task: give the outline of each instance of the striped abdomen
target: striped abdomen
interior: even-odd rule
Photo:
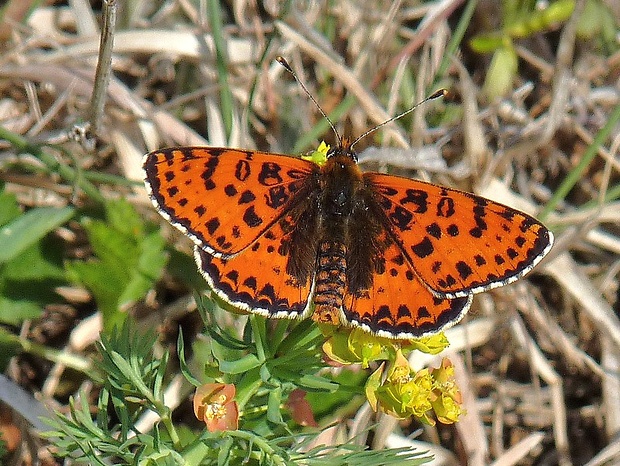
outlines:
[[[320,244],[318,252],[314,302],[315,308],[313,319],[318,322],[327,323],[337,325],[339,322],[340,311],[342,307],[346,284],[346,270],[347,266],[346,255],[346,248],[344,244],[340,242],[335,242],[325,241]]]

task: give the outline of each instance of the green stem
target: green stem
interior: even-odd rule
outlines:
[[[441,80],[444,75],[462,41],[478,3],[478,0],[469,0],[466,5],[460,18],[457,26],[446,48],[443,59],[436,74]]]
[[[62,364],[77,371],[85,374],[94,380],[101,380],[101,377],[97,375],[93,367],[92,362],[86,359],[70,353],[50,348],[27,339],[10,333],[0,328],[0,340],[5,344],[14,345],[20,348],[24,352],[41,357],[52,362]]]
[[[236,438],[242,439],[257,447],[268,456],[269,461],[265,462],[268,464],[282,465],[282,466],[286,465],[286,460],[279,454],[276,451],[264,438],[249,431],[238,430],[234,431],[228,431],[226,434]]]
[[[321,118],[313,128],[298,139],[292,151],[295,155],[311,147],[315,147],[317,139],[328,131],[330,131],[330,127],[329,123],[325,118]],[[332,112],[327,115],[331,121],[336,122],[340,120],[343,115],[356,105],[356,98],[352,95],[348,95],[341,103],[336,106]],[[337,145],[341,141],[336,141]]]
[[[168,407],[162,406],[162,410],[159,412],[166,413],[161,415],[161,422],[166,428],[169,434],[174,446],[174,450],[178,452],[182,450],[182,447],[179,436],[174,425],[170,416],[170,411]]]
[[[254,315],[249,316],[249,317],[256,344],[257,356],[261,364],[265,362],[267,357],[266,344],[266,332],[265,319],[261,319],[261,318]]]
[[[104,198],[100,193],[95,186],[80,177],[78,171],[58,162],[54,156],[42,150],[41,146],[30,143],[27,139],[0,126],[0,140],[5,140],[9,142],[18,153],[22,154],[26,153],[31,154],[40,160],[47,166],[49,170],[57,173],[63,179],[71,183],[78,183],[78,186],[91,198],[98,202],[104,202]]]
[[[218,76],[218,80],[220,88],[220,96],[221,114],[223,119],[227,137],[229,137],[232,131],[233,99],[229,84],[229,76],[227,67],[228,61],[226,42],[224,39],[221,11],[221,2],[217,0],[209,0],[207,3],[207,16],[215,46],[216,54],[216,60]]]

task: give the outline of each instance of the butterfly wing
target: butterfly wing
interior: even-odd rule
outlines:
[[[454,299],[446,299],[437,297],[420,281],[396,244],[392,242],[384,251],[381,265],[374,273],[371,288],[355,293],[347,292],[343,305],[343,312],[348,322],[384,337],[405,339],[418,338],[436,333],[457,323],[465,314],[469,308],[472,299],[471,295]]]
[[[297,279],[287,273],[289,254],[290,230],[286,226],[290,219],[285,218],[273,224],[264,234],[242,253],[228,259],[215,257],[199,247],[195,247],[195,257],[200,271],[210,286],[219,297],[230,304],[243,310],[269,317],[286,318],[305,317],[309,312],[312,289],[312,277]]]
[[[304,188],[309,189],[309,180],[320,171],[316,165],[298,158],[260,152],[221,148],[197,147],[181,147],[155,151],[146,155],[143,162],[146,186],[154,205],[167,220],[191,238],[197,246],[218,257],[229,257],[247,248],[260,237],[299,200],[305,199]]]
[[[476,195],[415,180],[375,173],[365,173],[364,178],[374,190],[377,201],[385,215],[383,220],[403,254],[419,278],[439,296],[447,298],[458,298],[510,283],[520,278],[534,267],[551,248],[554,236],[543,224],[527,214]]]

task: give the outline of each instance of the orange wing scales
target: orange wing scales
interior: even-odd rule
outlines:
[[[288,259],[286,248],[283,244],[288,238],[288,234],[284,233],[280,223],[276,223],[262,236],[248,248],[241,253],[227,259],[217,258],[199,247],[195,247],[195,256],[200,271],[210,286],[219,297],[230,304],[246,311],[277,318],[293,318],[304,317],[309,313],[312,291],[312,279],[301,283],[286,272]]]
[[[462,297],[514,282],[532,269],[552,247],[553,234],[533,217],[514,209],[472,194],[415,180],[367,172],[364,176],[374,187],[386,216],[385,220],[419,278],[440,297],[451,298]]]
[[[437,297],[419,280],[396,244],[392,242],[383,253],[383,266],[374,273],[372,288],[358,293],[347,292],[342,312],[348,322],[384,337],[405,339],[418,338],[439,332],[457,323],[465,314],[471,305],[472,295],[454,299],[445,299]]]
[[[289,207],[307,177],[319,170],[317,166],[301,159],[258,152],[215,148],[183,148],[156,151],[146,155],[143,164],[147,189],[155,207],[171,223],[190,237],[196,245],[219,257],[231,256],[245,249],[266,231]]]

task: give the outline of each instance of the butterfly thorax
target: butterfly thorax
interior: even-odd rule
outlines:
[[[318,238],[314,297],[315,311],[313,317],[315,321],[338,324],[345,293],[369,288],[372,283],[373,259],[373,249],[371,245],[373,228],[368,229],[369,223],[368,213],[373,203],[372,194],[366,184],[361,171],[354,160],[353,153],[345,149],[333,154],[322,168],[320,178],[320,196],[318,200],[317,236]]]
[[[327,222],[335,223],[334,227],[339,228],[344,226],[342,224],[350,220],[355,208],[355,204],[359,199],[359,192],[364,189],[364,184],[361,170],[353,160],[344,154],[330,157],[322,168],[320,180],[321,189],[320,206],[320,211]]]

